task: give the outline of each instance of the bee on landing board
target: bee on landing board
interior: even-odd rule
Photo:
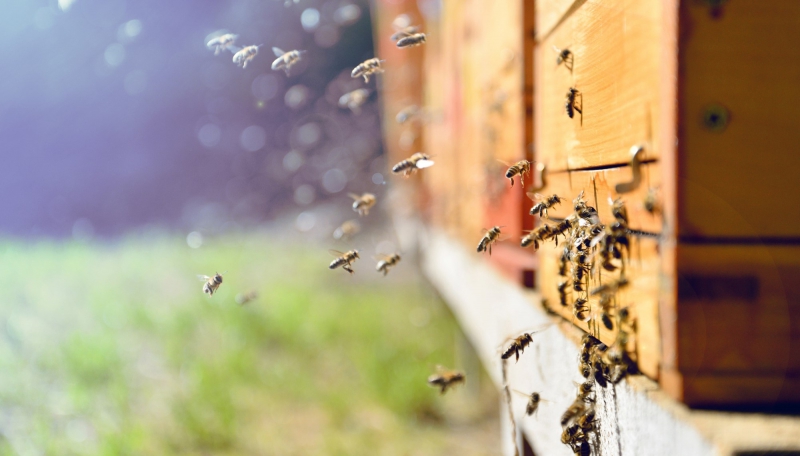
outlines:
[[[216,292],[223,282],[223,278],[221,274],[215,272],[215,275],[210,277],[205,275],[197,275],[198,279],[205,282],[203,286],[203,292],[211,296]]]
[[[577,98],[579,94],[582,101],[582,94],[578,90],[573,87],[572,86],[566,94],[565,107],[566,111],[569,118],[574,118],[574,112],[582,113],[582,108],[581,103],[577,103],[576,97]]]
[[[376,203],[376,198],[374,194],[369,193],[365,193],[360,196],[349,192],[348,196],[354,200],[352,206],[354,211],[358,212],[359,215],[362,216],[368,215],[369,211]]]
[[[491,255],[492,244],[498,241],[501,233],[500,226],[494,226],[485,233],[479,243],[477,248],[477,252],[480,253],[486,251]]]
[[[426,41],[426,33],[414,33],[409,35],[408,35],[401,38],[396,41],[396,46],[399,48],[418,46],[424,44]]]
[[[532,162],[525,160],[521,160],[514,164],[509,167],[505,173],[505,177],[509,179],[513,188],[514,184],[514,177],[519,175],[520,181],[522,186],[524,186],[524,175],[530,172]],[[509,165],[507,163],[503,162],[504,164]]]
[[[235,34],[227,33],[214,38],[207,42],[207,47],[214,50],[214,55],[217,55],[221,52],[225,50],[230,50],[234,53],[240,49],[234,45],[235,41],[239,36]]]
[[[445,394],[448,389],[454,386],[465,382],[465,375],[461,372],[449,370],[441,367],[442,366],[437,366],[437,372],[428,377],[427,381],[429,385],[440,389],[440,394]]]
[[[434,162],[430,160],[430,157],[426,154],[419,152],[414,154],[409,158],[398,163],[392,168],[392,172],[395,174],[403,173],[404,177],[408,177],[417,170],[426,168],[433,166]]]
[[[353,69],[351,73],[352,78],[364,77],[365,83],[369,83],[369,76],[373,74],[379,73],[383,73],[384,71],[381,65],[385,61],[378,58],[373,58],[365,61],[360,64]]]
[[[369,97],[370,91],[362,88],[344,94],[339,98],[338,105],[343,108],[348,108],[355,114],[360,114],[362,105],[364,104]]]
[[[376,266],[376,270],[383,273],[385,277],[388,273],[390,268],[394,267],[400,262],[401,258],[400,254],[395,253],[390,255],[380,255],[379,260]]]
[[[290,68],[295,64],[300,61],[301,55],[306,53],[308,51],[302,50],[294,50],[286,52],[276,47],[272,47],[273,52],[277,58],[272,62],[271,69],[276,71],[283,69],[288,77]]]
[[[262,45],[251,45],[243,48],[234,54],[232,59],[239,67],[246,68],[249,62],[250,62],[258,55],[259,49]]]
[[[538,203],[534,205],[530,211],[530,215],[538,215],[547,218],[548,214],[548,209],[552,208],[555,204],[560,204],[562,200],[558,195],[554,194],[548,197],[546,197],[538,193],[534,194],[528,193],[529,198]]]
[[[341,252],[337,250],[329,250],[330,253],[337,257],[329,264],[329,269],[335,269],[341,267],[349,273],[353,275],[352,263],[354,263],[356,259],[360,259],[359,255],[358,250],[353,250],[346,252]]]

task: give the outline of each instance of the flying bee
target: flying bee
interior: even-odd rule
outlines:
[[[430,386],[440,388],[440,394],[444,394],[448,389],[458,384],[461,384],[465,382],[465,376],[462,372],[448,370],[441,367],[442,366],[437,366],[437,373],[434,374],[428,377],[427,381]]]
[[[531,162],[527,160],[522,160],[510,166],[506,172],[505,177],[509,179],[513,188],[514,184],[514,177],[519,175],[520,181],[522,186],[524,186],[524,175],[530,172],[531,166]]]
[[[232,61],[242,68],[246,68],[249,62],[250,62],[258,55],[259,49],[262,45],[250,45],[252,46],[247,46],[236,52],[233,56]]]
[[[358,212],[359,215],[362,216],[368,215],[369,211],[376,203],[376,198],[374,194],[369,193],[365,193],[360,196],[349,192],[348,196],[354,200],[352,207],[354,211]]]
[[[251,292],[237,294],[235,298],[236,303],[240,305],[244,305],[258,298],[258,293],[255,291],[249,291]]]
[[[218,55],[221,51],[228,50],[234,51],[239,49],[234,45],[236,39],[238,38],[238,35],[227,33],[212,39],[207,43],[207,47],[214,50],[214,55]]]
[[[355,249],[347,252],[342,252],[335,250],[329,250],[330,253],[337,257],[329,264],[329,269],[335,269],[341,266],[345,270],[349,273],[353,275],[352,263],[354,263],[356,259],[360,259],[359,252]]]
[[[586,411],[587,407],[583,400],[576,399],[564,413],[562,414],[560,422],[562,426],[567,426]]]
[[[416,116],[421,113],[421,109],[416,105],[411,105],[404,108],[398,112],[395,118],[398,124],[403,124]]]
[[[615,219],[619,222],[622,227],[627,227],[628,223],[628,216],[627,211],[624,204],[624,201],[620,198],[613,200],[609,196],[609,203],[611,206],[611,212]]]
[[[426,42],[426,33],[414,33],[409,35],[408,35],[401,38],[396,41],[396,46],[399,48],[412,47],[421,45]]]
[[[302,50],[294,50],[286,52],[276,47],[272,47],[273,52],[277,58],[272,62],[271,69],[276,71],[282,69],[283,69],[288,77],[289,71],[291,67],[301,60],[301,55],[306,53],[308,51]]]
[[[392,168],[392,172],[396,174],[402,173],[406,177],[412,174],[417,170],[427,168],[433,165],[434,163],[427,154],[419,152],[414,154],[409,158],[398,163]]]
[[[512,390],[515,392],[529,399],[526,405],[526,415],[531,416],[536,413],[540,404],[543,400],[538,392],[534,392],[530,394],[525,393],[517,390]]]
[[[566,95],[565,107],[567,114],[569,118],[573,118],[575,112],[582,114],[582,110],[581,105],[577,103],[576,98],[581,93],[573,87],[571,87]],[[581,97],[582,100],[582,94]]]
[[[566,236],[566,232],[575,226],[576,222],[572,215],[559,222],[551,228],[550,232],[550,236],[555,240],[556,245],[558,245],[558,236],[561,235]]]
[[[486,251],[491,255],[492,245],[493,244],[498,241],[501,234],[500,226],[494,226],[485,233],[481,239],[476,250],[480,253]]]
[[[365,61],[360,64],[353,69],[351,73],[352,78],[364,77],[365,83],[369,83],[369,76],[376,73],[383,73],[384,71],[381,65],[385,61],[378,58],[373,58]]]
[[[355,220],[349,220],[342,223],[339,227],[335,229],[333,235],[334,239],[348,239],[360,231],[360,227],[359,223]]]
[[[555,46],[553,46],[554,51],[557,53],[557,57],[556,61],[557,65],[561,65],[563,63],[568,70],[572,72],[574,60],[574,57],[572,53],[569,49],[560,49]]]
[[[530,211],[531,215],[538,215],[546,218],[548,213],[548,209],[553,207],[555,205],[561,203],[562,199],[558,195],[554,194],[548,197],[538,194],[534,194],[532,197],[530,193],[527,195],[534,201],[540,201],[534,205]]]
[[[394,43],[403,38],[419,33],[419,26],[415,26],[407,25],[410,20],[407,16],[401,17],[396,18],[392,25],[396,31],[391,37],[391,39]]]
[[[564,280],[559,283],[557,288],[559,295],[560,304],[563,306],[567,306],[567,296],[566,289],[568,285],[568,281]]]
[[[546,224],[543,224],[522,237],[521,242],[521,247],[527,247],[533,245],[535,250],[538,250],[539,246],[539,242],[544,241],[550,234],[551,226]]]
[[[221,285],[223,281],[223,276],[216,272],[214,276],[198,275],[198,279],[205,282],[202,289],[205,294],[212,296],[218,289]]]
[[[360,114],[361,111],[361,107],[369,97],[370,91],[362,88],[344,94],[339,98],[338,105],[343,108],[348,108],[355,114]]]
[[[512,354],[516,356],[516,360],[518,363],[519,356],[524,350],[527,346],[533,342],[532,333],[524,333],[513,340],[511,344],[502,355],[501,358],[504,360],[509,359],[512,355]]]
[[[376,267],[377,272],[382,272],[385,277],[388,273],[390,268],[394,267],[401,260],[401,256],[396,253],[389,255],[381,255]]]

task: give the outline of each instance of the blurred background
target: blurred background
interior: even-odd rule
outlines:
[[[0,189],[6,196],[0,224],[0,281],[4,290],[0,320],[0,454],[444,454],[494,454],[499,442],[497,396],[446,307],[415,271],[414,252],[404,252],[404,261],[385,278],[374,272],[373,255],[400,249],[381,206],[390,165],[383,158],[376,82],[350,78],[352,67],[374,55],[369,5],[366,0],[237,0],[213,2],[136,0],[8,0],[0,4],[0,60],[0,149],[5,163],[0,172]],[[378,195],[378,208],[360,221],[361,233],[347,241],[331,236],[337,226],[356,215],[346,194],[368,192]],[[246,69],[236,67],[228,50],[216,56],[204,44],[223,31],[239,34],[237,45],[265,45]],[[469,380],[460,392],[441,397],[424,382],[437,364],[465,369]],[[328,249],[347,250],[355,246],[363,252],[355,276],[327,269]],[[288,75],[270,70],[273,47],[308,51]],[[371,94],[358,113],[339,107],[341,95],[365,86]],[[196,274],[224,273],[224,284],[212,298],[203,294]],[[249,294],[256,298],[239,305],[235,297]]]

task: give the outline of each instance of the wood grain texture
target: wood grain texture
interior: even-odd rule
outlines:
[[[800,208],[791,202],[800,192],[798,141],[796,108],[800,100],[800,2],[737,2],[726,2],[719,18],[712,18],[707,7],[695,2],[683,2],[682,18],[680,112],[683,119],[680,146],[679,235],[691,237],[758,237],[800,238]],[[712,131],[704,126],[703,117],[707,107],[715,103],[730,111],[730,121],[724,131]]]
[[[661,2],[656,0],[590,0],[581,6],[537,47],[537,58],[535,106],[538,118],[535,131],[537,155],[553,170],[580,169],[599,166],[622,165],[630,162],[629,148],[636,144],[644,144],[646,159],[657,159],[660,154],[660,144],[657,140],[660,114],[660,72]],[[565,95],[570,87],[580,90],[583,114],[575,113],[575,118],[570,119],[565,112]],[[553,46],[572,51],[574,59],[572,73],[563,65],[557,65]]]
[[[556,26],[574,10],[580,6],[586,0],[538,0],[535,2],[536,12],[536,35],[542,37],[551,33]]]

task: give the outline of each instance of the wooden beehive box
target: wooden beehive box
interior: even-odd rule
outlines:
[[[554,219],[571,213],[571,201],[582,190],[605,224],[612,221],[608,199],[622,197],[629,213],[632,243],[624,274],[630,283],[616,295],[618,307],[630,307],[638,329],[627,347],[642,373],[654,379],[674,397],[692,406],[767,406],[800,404],[800,294],[795,285],[800,276],[800,211],[793,202],[800,193],[800,155],[796,151],[796,118],[791,111],[800,99],[800,2],[669,0],[510,0],[489,8],[480,0],[429,2],[427,11],[416,10],[417,2],[377,1],[377,54],[390,56],[402,71],[393,74],[388,63],[383,85],[388,154],[393,162],[416,151],[396,145],[402,129],[414,129],[416,147],[435,156],[436,166],[405,182],[426,222],[460,240],[465,248],[474,250],[483,229],[500,224],[511,238],[495,248],[491,261],[522,286],[536,286],[551,309],[588,331],[588,325],[575,319],[570,306],[560,306],[558,262],[562,249],[549,242],[537,252],[518,247],[519,235],[539,222],[527,213],[532,205],[519,185],[510,188],[497,159],[512,163],[525,157],[546,165],[542,195],[558,194],[566,201],[549,212]],[[423,48],[397,50],[389,39],[392,19],[399,13],[410,13],[430,36]],[[407,100],[426,106],[430,114],[423,124],[397,126],[392,118]],[[578,90],[582,112],[571,119],[565,114],[565,95],[571,86]],[[634,181],[631,148],[639,146],[638,183],[621,194],[617,186]],[[557,62],[554,47],[572,51],[571,68]],[[610,344],[616,340],[616,331],[601,328],[600,338]],[[615,272],[593,276],[593,285],[615,279]],[[656,194],[657,210],[645,210],[647,194]],[[529,175],[525,187],[541,187],[542,180]]]

